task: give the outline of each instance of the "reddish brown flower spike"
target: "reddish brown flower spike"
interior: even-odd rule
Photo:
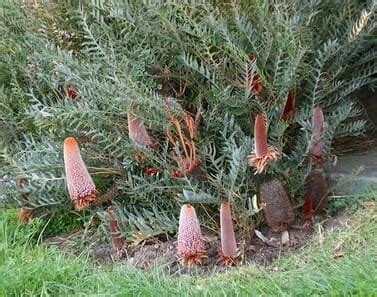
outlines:
[[[194,207],[188,204],[184,204],[181,209],[179,221],[178,240],[178,255],[183,265],[190,266],[193,264],[200,264],[202,259],[204,257],[204,244],[203,237],[201,232],[199,223]]]
[[[77,141],[72,137],[67,137],[64,142],[64,161],[66,177],[67,186],[70,197],[74,204],[76,209],[79,210],[89,206],[90,203],[95,200],[97,193],[94,182],[89,174],[85,164],[81,157],[79,147]]]
[[[311,197],[306,196],[304,200],[304,204],[302,208],[301,214],[303,219],[306,220],[311,218],[313,214],[313,201]]]
[[[149,135],[147,131],[143,121],[134,116],[130,111],[128,114],[128,125],[129,135],[130,141],[134,144],[139,145],[146,148],[152,148],[154,143],[152,139]]]
[[[122,258],[125,255],[126,251],[126,246],[125,241],[121,234],[118,222],[114,213],[114,208],[111,206],[109,206],[106,211],[108,216],[108,224],[111,238],[112,244],[114,251],[115,258],[118,259]]]
[[[270,161],[277,159],[278,153],[276,149],[268,146],[267,141],[267,132],[265,124],[265,116],[262,114],[258,114],[255,121],[254,132],[254,151],[249,157],[249,162],[250,166],[252,166],[256,168],[255,174],[261,174],[265,168]]]
[[[286,121],[294,115],[295,105],[295,98],[292,92],[290,91],[289,90],[287,97],[283,112],[281,116],[281,119]]]
[[[310,153],[313,164],[314,163],[321,166],[324,161],[324,156],[323,158],[325,143],[323,137],[324,118],[323,111],[321,107],[316,107],[313,113],[312,126],[312,137],[310,145]]]
[[[324,124],[324,117],[322,108],[318,106],[319,107],[316,107],[313,114],[312,125],[312,129],[313,137],[320,137],[322,134],[322,132]]]
[[[234,264],[236,259],[238,255],[236,242],[234,230],[232,219],[230,204],[231,203],[227,202],[221,204],[220,209],[220,219],[221,241],[221,246],[220,261],[227,265]]]
[[[329,190],[325,174],[323,169],[313,169],[310,173],[306,179],[305,184],[306,188],[306,192],[304,204],[302,211],[303,218],[306,219],[310,218],[312,214],[323,209],[324,206],[327,201]]]

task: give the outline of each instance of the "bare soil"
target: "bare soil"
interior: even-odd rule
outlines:
[[[266,226],[262,226],[258,229],[268,241],[263,241],[257,236],[253,234],[251,245],[244,249],[240,245],[240,250],[243,250],[243,256],[240,256],[236,265],[243,265],[253,262],[267,266],[271,266],[276,258],[287,255],[305,247],[309,239],[320,233],[325,232],[330,229],[337,229],[343,224],[347,217],[346,211],[341,211],[330,217],[317,216],[310,224],[299,221],[289,230],[290,241],[288,245],[281,245],[281,233],[273,232]],[[199,273],[203,274],[214,271],[222,271],[226,269],[219,261],[219,251],[220,241],[218,237],[212,234],[204,234],[206,249],[206,258],[203,259],[202,264],[190,268],[182,267],[178,260],[176,252],[176,239],[168,237],[162,238],[152,238],[136,246],[132,246],[128,247],[124,257],[118,261],[126,265],[132,265],[143,270],[147,270],[156,265],[165,267],[167,273],[174,273],[178,271],[185,273]],[[110,262],[114,260],[111,244],[104,243],[97,243],[89,242],[89,238],[93,238],[90,233],[83,234],[84,230],[80,230],[74,233],[53,237],[44,241],[49,245],[54,245],[66,252],[76,254],[85,246],[88,250],[90,255],[95,262],[102,265]],[[78,249],[77,242],[81,242],[82,247]],[[82,239],[86,238],[86,242]]]

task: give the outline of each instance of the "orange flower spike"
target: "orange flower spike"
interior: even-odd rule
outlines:
[[[277,159],[278,155],[278,151],[274,148],[267,145],[267,130],[265,124],[265,116],[262,114],[258,114],[255,121],[254,132],[254,151],[249,157],[249,165],[256,168],[255,174],[261,174],[270,161]]]
[[[66,179],[68,190],[70,197],[74,204],[76,209],[80,210],[87,207],[93,201],[94,201],[98,192],[92,179],[81,156],[78,144],[74,137],[67,137],[64,142],[64,163],[65,167]]]
[[[188,204],[184,204],[181,209],[179,221],[178,239],[178,243],[177,247],[179,256],[182,264],[186,266],[190,266],[193,264],[200,264],[203,257],[205,257],[204,246],[204,242],[196,212],[194,207]]]
[[[106,210],[108,217],[108,224],[111,238],[112,244],[114,250],[115,258],[118,259],[122,258],[126,251],[126,246],[125,241],[120,231],[119,225],[114,213],[114,209],[113,206],[109,206]]]
[[[128,125],[129,135],[130,141],[134,144],[139,145],[145,148],[149,148],[153,147],[153,143],[154,144],[152,139],[149,135],[147,131],[143,121],[137,118],[132,112],[128,112]]]
[[[220,260],[226,265],[233,264],[238,255],[236,242],[231,212],[230,203],[226,202],[221,204],[220,209],[220,219],[221,241],[221,247]]]

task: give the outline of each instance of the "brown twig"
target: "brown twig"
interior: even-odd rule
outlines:
[[[114,185],[110,187],[107,192],[97,199],[91,203],[91,206],[99,206],[103,204],[117,196],[119,193],[119,188],[115,185]]]

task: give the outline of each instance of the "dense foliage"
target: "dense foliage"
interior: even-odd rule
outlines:
[[[7,205],[16,205],[43,213],[73,210],[65,187],[62,144],[66,136],[73,136],[79,141],[83,158],[100,192],[104,194],[115,184],[119,190],[119,195],[106,204],[90,208],[83,213],[95,214],[106,222],[105,206],[112,203],[127,240],[135,242],[156,234],[176,231],[179,206],[182,202],[196,203],[204,226],[217,230],[216,218],[220,202],[227,200],[231,202],[236,228],[247,234],[259,221],[259,207],[252,198],[264,176],[256,176],[246,161],[253,148],[253,122],[257,113],[267,114],[269,143],[279,151],[279,159],[268,168],[268,175],[280,179],[296,206],[302,205],[304,181],[310,169],[308,158],[313,108],[319,105],[324,109],[326,122],[326,152],[331,155],[331,144],[335,138],[359,135],[364,132],[366,122],[354,92],[364,86],[376,87],[375,13],[377,6],[374,1],[263,1],[193,1],[92,1],[53,1],[37,6],[38,2],[18,5],[10,1],[1,4],[0,19],[0,165],[0,172],[11,177],[12,181],[0,189]],[[166,99],[177,103],[198,122],[193,141],[203,179],[192,173],[180,177],[173,173],[177,170],[182,143],[169,141],[166,131],[174,136],[180,134],[166,110]],[[128,138],[128,115],[130,111],[144,121],[149,133],[159,144],[152,150],[136,145]],[[296,102],[291,116],[282,115],[288,96]],[[184,118],[184,112],[177,107],[177,117]],[[157,174],[150,174],[152,169],[158,169]]]

